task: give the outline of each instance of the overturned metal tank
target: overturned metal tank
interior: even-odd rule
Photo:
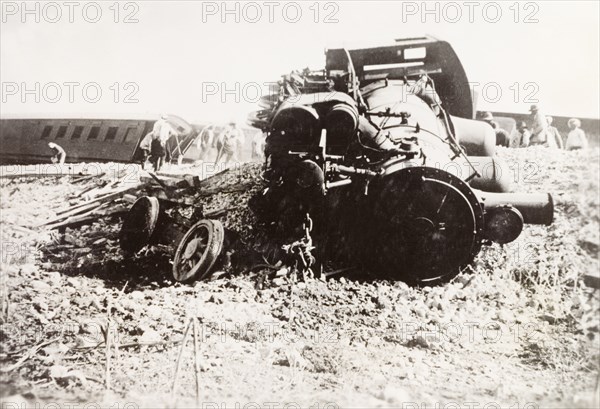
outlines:
[[[270,226],[274,239],[284,240],[293,232],[299,232],[307,213],[315,223],[314,238],[318,259],[361,265],[377,276],[421,284],[432,284],[449,280],[472,261],[486,242],[508,243],[518,237],[525,223],[550,224],[553,218],[553,203],[550,194],[521,194],[509,192],[509,171],[495,155],[495,133],[487,124],[473,120],[473,100],[463,68],[449,44],[431,38],[398,41],[391,46],[354,50],[327,50],[324,71],[295,73],[282,79],[279,93],[261,100],[262,110],[250,115],[251,124],[267,132],[265,177],[270,184],[256,203],[257,214]]]

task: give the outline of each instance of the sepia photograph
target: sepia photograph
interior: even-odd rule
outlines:
[[[144,408],[267,409],[401,408],[406,409],[600,409],[600,0],[420,1],[212,1],[186,0],[0,1],[0,409],[139,409]]]

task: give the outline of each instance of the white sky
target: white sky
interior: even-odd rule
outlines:
[[[479,109],[499,111],[526,112],[530,104],[525,98],[532,93],[548,114],[599,118],[599,13],[599,1],[501,2],[452,2],[321,2],[315,7],[313,2],[273,2],[272,7],[260,1],[251,6],[231,2],[226,6],[232,10],[238,6],[240,22],[235,21],[235,13],[222,16],[224,2],[180,2],[142,1],[118,4],[120,23],[114,23],[114,2],[99,2],[102,15],[97,23],[86,22],[82,8],[87,5],[87,19],[95,18],[95,9],[86,2],[75,2],[73,22],[69,22],[69,6],[60,1],[49,7],[44,3],[27,3],[31,11],[38,7],[40,22],[35,22],[36,13],[23,15],[22,2],[3,1],[2,7],[0,79],[2,83],[1,115],[29,115],[54,114],[72,115],[101,114],[175,113],[191,121],[242,119],[257,106],[243,99],[243,89],[250,100],[256,96],[256,85],[275,80],[295,68],[323,69],[325,48],[388,44],[397,38],[427,33],[450,42],[464,65],[470,81],[479,83]],[[82,86],[89,83],[98,83],[103,95],[95,104],[82,97]],[[502,96],[496,102],[494,88],[491,84],[487,100],[481,93],[482,85],[494,82],[501,86]],[[33,90],[37,81],[41,101],[35,102],[33,94],[23,94],[23,86]],[[65,82],[77,82],[71,103]],[[53,103],[56,89],[50,82],[61,84],[62,97]],[[222,93],[223,85],[234,90],[237,82],[240,92],[236,95]],[[121,91],[115,103],[111,84],[120,83]],[[253,19],[258,8],[263,17],[255,23],[244,21],[244,16]],[[132,11],[138,22],[126,24],[121,21]],[[438,7],[440,21],[436,22],[436,13],[422,15],[424,6],[434,11]],[[125,96],[132,91],[138,103],[124,103]],[[203,87],[217,88],[217,95],[203,95]],[[457,9],[463,14],[455,24],[443,18],[456,19]],[[63,14],[57,23],[52,23],[57,9]],[[302,12],[298,22],[292,23],[297,8]],[[336,22],[324,23],[325,17],[331,13]],[[502,14],[493,24],[497,4]],[[522,22],[528,14],[539,22]],[[469,7],[473,7],[473,23],[469,21]],[[520,92],[516,96],[513,83],[519,83]],[[131,85],[124,90],[124,83],[137,83],[137,90]],[[321,10],[315,24],[315,8]],[[269,6],[274,11],[269,22]],[[92,87],[87,96],[95,97]],[[514,21],[517,8],[519,23]]]

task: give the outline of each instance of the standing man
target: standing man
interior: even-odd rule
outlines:
[[[214,146],[214,139],[215,137],[213,129],[213,125],[210,125],[204,128],[198,138],[197,143],[197,148],[200,152],[199,159],[203,162],[210,158],[212,150]]]
[[[165,161],[165,160],[170,161],[170,153],[167,147],[167,142],[173,135],[177,135],[177,133],[167,121],[168,116],[166,114],[162,114],[160,119],[154,123],[152,134],[153,134],[151,145],[151,150],[152,162],[156,171],[160,170]]]
[[[516,127],[511,136],[510,141],[510,148],[528,147],[530,142],[530,133],[525,122],[523,121],[519,121]]]
[[[140,143],[139,147],[140,151],[140,156],[141,168],[145,170],[145,165],[150,155],[152,142],[154,136],[153,132],[149,132],[142,140]]]
[[[531,130],[531,134],[530,145],[541,145],[548,146],[548,139],[547,130],[548,126],[546,117],[539,109],[538,105],[531,105],[530,110]]]
[[[510,138],[509,137],[508,132],[501,128],[497,122],[495,121],[491,112],[485,112],[481,119],[485,122],[489,124],[494,129],[496,136],[496,145],[507,147],[509,146],[509,142]]]
[[[162,114],[159,120],[158,120],[154,123],[153,130],[154,135],[160,135],[163,128],[164,127],[170,127],[170,126],[167,122],[167,118],[169,117],[165,114]]]
[[[491,125],[493,127],[492,128],[496,129],[499,127],[497,122],[495,121],[494,120],[492,113],[488,111],[489,112],[484,112],[484,113],[481,118],[482,121],[487,123]]]
[[[51,159],[52,163],[64,164],[66,159],[66,153],[64,149],[60,146],[57,144],[53,142],[49,142],[48,147],[53,151],[53,155]]]
[[[580,119],[572,118],[568,120],[568,125],[571,130],[567,137],[565,149],[567,150],[571,150],[588,149],[588,141],[584,131],[581,128],[581,124]]]
[[[160,119],[154,124],[153,131],[154,134],[159,136],[161,140],[165,143],[173,136],[178,134],[178,133],[167,120],[168,116],[163,114]]]
[[[241,152],[243,139],[243,135],[235,122],[231,122],[228,129],[223,132],[220,136],[217,146],[219,150],[216,161],[218,163],[221,158],[225,158],[225,163],[232,162],[230,161],[234,158],[239,161],[239,155]]]
[[[166,155],[166,145],[160,137],[159,135],[155,135],[152,133],[153,135],[151,143],[151,158],[150,160],[153,166],[155,172],[159,171],[162,167],[164,163]]]
[[[546,118],[548,126],[547,131],[548,147],[555,148],[564,149],[562,137],[556,127],[552,126],[553,121],[553,117],[547,116]]]

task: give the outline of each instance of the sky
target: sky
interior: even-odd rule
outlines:
[[[190,121],[215,121],[243,120],[256,106],[257,97],[268,92],[269,84],[295,68],[323,69],[325,48],[374,46],[392,43],[394,39],[427,34],[449,42],[461,60],[472,87],[479,93],[479,110],[526,112],[532,103],[538,103],[547,114],[599,118],[599,56],[599,1],[500,2],[344,1],[302,2],[284,1],[230,2],[158,1],[40,2],[2,1],[2,23],[0,29],[0,78],[2,85],[1,116],[35,116],[138,115],[177,114]]]

